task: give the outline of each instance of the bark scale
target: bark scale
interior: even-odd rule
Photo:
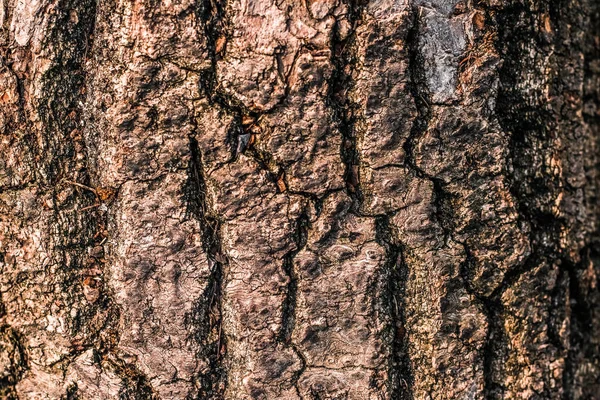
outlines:
[[[599,202],[600,6],[593,0],[380,0],[249,1],[245,0],[0,0],[0,397],[18,399],[596,399],[600,392],[600,288]]]

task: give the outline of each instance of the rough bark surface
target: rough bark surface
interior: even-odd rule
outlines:
[[[0,0],[0,399],[600,399],[600,4],[593,0]]]

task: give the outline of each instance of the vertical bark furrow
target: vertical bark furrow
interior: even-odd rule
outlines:
[[[342,317],[332,316],[330,307],[314,310],[306,304],[343,301],[347,293],[361,294],[366,284],[365,278],[342,289],[345,294],[333,292],[330,299],[325,289],[329,281],[320,279],[307,287],[301,261],[308,250],[295,238],[301,221],[309,221],[317,232],[306,231],[307,238],[330,231],[320,215],[321,203],[334,201],[340,203],[336,207],[345,210],[347,199],[341,200],[339,190],[344,186],[342,161],[339,154],[342,138],[336,117],[327,105],[334,81],[330,38],[336,23],[347,24],[347,6],[340,4],[299,4],[252,6],[232,1],[229,8],[232,31],[245,31],[249,36],[235,35],[227,39],[227,50],[217,64],[217,81],[223,97],[242,111],[243,136],[248,136],[248,150],[221,170],[215,170],[211,177],[217,184],[216,201],[225,216],[229,252],[232,256],[232,271],[227,287],[229,332],[235,345],[228,357],[236,377],[227,392],[230,397],[305,397],[317,392],[322,396],[345,393],[352,398],[359,398],[368,392],[372,373],[369,369],[372,362],[363,360],[362,355],[373,351],[379,358],[375,337],[355,349],[336,336],[343,323],[352,324],[352,333],[370,322],[371,316],[352,321],[347,317],[356,306],[348,306]],[[324,365],[315,350],[302,341],[303,335],[315,325],[320,325],[325,318],[334,318],[323,333],[325,342],[337,347],[337,353]],[[239,201],[249,190],[257,193],[256,201],[248,205]],[[249,27],[267,23],[268,29],[250,33]],[[284,265],[282,271],[273,271],[268,265]],[[350,376],[360,376],[360,380],[349,386]],[[358,238],[352,238],[352,246],[360,246]],[[277,302],[284,313],[274,313]],[[248,155],[259,163],[248,163]],[[360,240],[367,241],[358,228]],[[235,191],[230,190],[234,184],[240,185]],[[340,370],[348,365],[349,371]],[[258,46],[261,51],[251,51]]]
[[[125,392],[132,396],[139,390],[142,397],[172,398],[194,397],[199,393],[223,391],[218,362],[222,350],[218,344],[219,304],[213,300],[218,298],[221,267],[212,265],[218,255],[217,227],[209,217],[198,221],[198,212],[207,208],[202,180],[200,158],[192,140],[196,134],[195,103],[202,96],[199,92],[200,71],[208,69],[211,63],[197,3],[191,0],[165,4],[144,1],[135,3],[107,0],[99,3],[90,71],[95,71],[89,79],[87,105],[90,112],[86,140],[94,156],[89,158],[93,181],[97,187],[119,191],[107,210],[106,275],[114,304],[120,308],[117,337],[107,357],[122,368],[102,369],[97,373],[101,383],[124,378]],[[112,397],[114,389],[111,385],[92,384],[78,390],[85,397]],[[210,292],[216,294],[200,306],[207,308],[203,319],[194,314]],[[198,330],[206,330],[208,337],[198,341]],[[92,363],[82,370],[90,375],[96,366]]]
[[[308,214],[305,210],[295,222],[295,231],[293,234],[296,248],[288,253],[283,260],[283,269],[288,277],[288,282],[286,296],[282,305],[282,320],[278,340],[291,348],[299,359],[300,363],[300,367],[291,378],[291,382],[295,388],[298,398],[302,399],[302,394],[298,385],[300,379],[307,367],[307,362],[305,357],[297,346],[293,343],[292,338],[296,323],[296,313],[299,279],[299,275],[296,269],[295,260],[296,255],[305,248],[308,238],[308,233],[311,221]]]
[[[402,247],[392,241],[394,236],[393,230],[390,224],[390,218],[386,216],[377,217],[377,241],[386,251],[386,257],[381,280],[385,282],[386,287],[382,297],[383,307],[387,319],[387,343],[390,348],[388,386],[390,399],[407,400],[413,400],[413,376],[409,350],[409,341],[407,336],[406,299],[406,287],[409,271],[402,254]]]
[[[84,112],[81,106],[85,76],[83,66],[95,11],[95,1],[60,1],[55,3],[37,2],[26,7],[22,4],[2,4],[2,96],[0,111],[2,117],[0,177],[1,182],[0,243],[2,279],[0,284],[4,306],[1,324],[20,338],[20,351],[13,354],[1,376],[9,379],[8,398],[39,397],[45,396],[58,398],[63,394],[61,368],[68,369],[72,360],[83,352],[82,342],[91,347],[99,332],[106,314],[98,307],[96,294],[87,290],[92,276],[101,280],[95,272],[88,252],[98,243],[94,237],[97,227],[93,212],[84,211],[94,200],[94,196],[62,181],[67,180],[87,183],[86,154],[82,138],[80,121]],[[14,342],[9,340],[0,353],[10,352]],[[94,293],[102,284],[95,280],[92,285]]]
[[[18,382],[21,378],[24,372],[28,367],[27,355],[25,349],[22,339],[19,334],[8,325],[3,325],[0,329],[0,360],[2,364],[0,379],[0,397],[8,399],[18,398],[15,387]],[[4,316],[4,309],[1,310],[0,316]],[[1,302],[0,306],[3,307]]]
[[[193,137],[189,137],[191,159],[188,169],[188,178],[186,196],[189,210],[199,222],[199,227],[202,233],[202,247],[207,256],[210,269],[210,274],[207,279],[207,284],[202,296],[195,300],[193,310],[186,316],[187,322],[193,332],[193,339],[199,344],[197,358],[208,360],[208,367],[198,373],[196,390],[188,393],[188,398],[207,399],[223,399],[227,379],[226,370],[223,364],[223,360],[226,354],[226,338],[223,329],[222,293],[224,277],[228,262],[221,241],[222,230],[221,223],[207,200],[207,187],[204,168],[197,140]]]
[[[600,372],[596,361],[598,352],[600,348],[600,325],[598,316],[600,300],[600,291],[598,283],[598,276],[600,269],[600,257],[596,249],[597,243],[597,237],[591,241],[589,246],[582,250],[582,256],[580,264],[572,264],[566,263],[569,280],[570,322],[568,339],[569,349],[568,356],[565,362],[565,368],[563,378],[564,390],[568,399],[583,399],[594,398],[600,389],[600,385],[596,378]]]
[[[287,274],[289,282],[288,283],[286,297],[282,305],[282,323],[278,339],[284,343],[290,343],[292,333],[294,329],[295,321],[295,311],[297,298],[298,282],[298,275],[294,265],[294,257],[307,245],[308,225],[310,224],[309,215],[305,212],[298,217],[295,223],[294,239],[296,248],[285,256],[283,264],[283,271]]]
[[[498,57],[491,47],[494,32],[485,23],[485,17],[481,9],[458,2],[435,2],[430,5],[419,1],[414,4],[415,22],[410,36],[412,49],[411,64],[412,95],[419,113],[405,146],[407,164],[417,176],[430,182],[432,225],[443,234],[436,240],[444,242],[433,246],[438,267],[443,265],[442,293],[431,297],[440,303],[441,314],[430,313],[429,318],[441,320],[439,330],[444,336],[431,352],[436,360],[431,366],[419,359],[420,371],[415,371],[416,391],[430,393],[439,382],[450,381],[452,388],[446,396],[482,396],[486,386],[484,350],[491,314],[486,299],[501,283],[505,274],[517,265],[528,253],[527,239],[518,226],[514,206],[502,175],[505,156],[503,148],[505,140],[489,105],[495,101],[493,89],[497,84]],[[471,362],[448,365],[443,340],[451,341],[456,359],[467,359]],[[415,334],[413,348],[417,354],[422,352],[422,335]],[[419,380],[419,374],[441,377],[431,384],[427,378]],[[419,257],[420,250],[406,256],[411,262],[411,255]],[[418,263],[414,267],[417,275],[422,267]],[[428,257],[421,256],[421,263],[428,263]]]
[[[522,221],[530,227],[531,256],[504,279],[503,283],[494,294],[499,310],[497,317],[503,323],[497,328],[505,343],[496,343],[490,354],[493,380],[489,394],[495,398],[514,398],[524,395],[551,398],[578,398],[568,381],[573,363],[567,358],[578,351],[572,349],[567,352],[573,332],[572,296],[575,286],[571,265],[578,263],[580,251],[597,229],[597,207],[595,201],[598,182],[595,176],[584,172],[597,156],[597,143],[593,130],[582,117],[582,82],[584,74],[583,39],[590,23],[583,9],[585,2],[538,2],[514,1],[499,9],[492,8],[490,16],[496,20],[499,33],[496,46],[505,62],[500,72],[500,90],[496,111],[503,129],[511,135],[509,181]],[[524,317],[528,323],[514,321],[524,307],[534,310]],[[526,289],[532,279],[539,291],[533,297]],[[582,29],[579,34],[572,26],[578,26]]]
[[[600,340],[600,171],[600,4],[593,0],[250,0],[4,0],[0,2],[0,397],[10,399],[307,399],[595,399],[598,391]]]
[[[362,193],[360,185],[360,172],[358,142],[360,119],[360,115],[356,112],[359,105],[353,102],[350,94],[355,88],[356,71],[358,64],[357,27],[361,22],[362,8],[359,1],[352,0],[348,2],[348,7],[344,18],[336,22],[331,35],[331,62],[333,69],[330,77],[328,99],[328,105],[332,108],[334,117],[338,125],[342,138],[340,152],[341,159],[344,165],[344,180],[347,191],[356,203],[355,207],[359,210],[362,199]]]

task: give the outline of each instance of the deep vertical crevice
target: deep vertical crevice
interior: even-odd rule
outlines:
[[[424,65],[419,46],[419,36],[420,24],[418,6],[413,6],[411,13],[412,22],[407,35],[406,43],[408,54],[408,72],[409,80],[408,84],[410,93],[417,111],[417,115],[413,122],[409,135],[403,146],[405,153],[405,164],[421,178],[431,179],[418,165],[414,157],[414,149],[417,141],[426,131],[432,116],[432,112],[430,104],[428,100],[429,94],[425,84]]]
[[[258,122],[260,117],[267,112],[258,112],[248,107],[232,95],[220,90],[217,74],[218,62],[225,52],[229,33],[229,23],[227,19],[227,10],[228,4],[227,0],[203,0],[198,9],[198,15],[203,22],[204,32],[207,42],[208,52],[210,59],[210,67],[200,72],[200,92],[207,98],[210,103],[219,107],[234,117],[224,140],[230,151],[230,157],[227,163],[235,162],[241,154],[245,154],[253,159],[268,175],[273,182],[277,184],[279,193],[285,191],[286,187],[284,180],[284,170],[282,166],[278,165],[273,156],[267,152],[256,148],[253,144],[262,130]]]
[[[350,26],[350,31],[341,36],[339,21],[334,27],[331,39],[331,60],[333,71],[328,83],[329,87],[327,103],[333,113],[333,117],[342,136],[340,155],[345,168],[344,175],[346,191],[352,200],[351,213],[358,216],[368,217],[361,212],[364,197],[361,181],[361,144],[363,125],[367,123],[361,111],[362,105],[352,98],[352,94],[355,89],[357,69],[362,68],[357,40],[357,29],[362,22],[364,9],[368,2],[359,0],[348,2],[347,22]],[[411,361],[409,357],[404,312],[405,286],[408,275],[408,268],[402,257],[401,248],[393,239],[389,215],[367,216],[375,219],[376,229],[376,242],[387,252],[377,280],[384,286],[381,295],[373,305],[376,314],[380,308],[385,328],[381,335],[389,353],[387,364],[387,386],[388,394],[391,399],[408,400],[413,398],[412,390],[413,380]],[[379,283],[373,283],[369,290],[376,291]],[[315,400],[319,396],[314,394]]]
[[[483,302],[487,324],[487,328],[483,350],[483,366],[484,388],[483,392],[487,399],[503,398],[504,394],[504,387],[494,379],[496,370],[502,362],[503,358],[506,354],[505,348],[506,338],[504,327],[504,307],[500,301],[489,299],[485,299]]]
[[[331,37],[331,62],[333,70],[328,83],[327,103],[333,113],[333,117],[342,136],[340,155],[345,168],[344,177],[347,192],[353,200],[353,212],[358,213],[363,200],[363,196],[360,183],[360,151],[358,147],[360,115],[359,110],[360,105],[353,102],[349,95],[352,91],[355,84],[353,75],[359,66],[359,58],[357,53],[356,34],[356,28],[361,22],[361,18],[365,1],[361,0],[349,0],[348,5],[347,21],[351,27],[351,31],[342,36],[338,20],[334,26]]]
[[[569,301],[571,313],[569,335],[569,347],[563,377],[564,393],[563,400],[588,399],[600,393],[600,366],[597,361],[600,357],[600,280],[600,230],[598,230],[598,221],[600,217],[600,178],[597,173],[600,163],[600,153],[600,114],[597,110],[600,99],[599,73],[600,47],[598,36],[600,29],[600,2],[593,0],[584,0],[579,3],[585,11],[585,28],[583,28],[583,84],[583,120],[590,133],[595,136],[595,144],[588,151],[596,151],[586,173],[586,179],[591,195],[587,204],[588,209],[592,209],[596,218],[595,232],[590,235],[589,244],[580,251],[580,262],[575,264],[567,262],[566,266],[569,280]],[[587,367],[591,362],[596,364],[595,369]],[[588,378],[592,384],[582,384]]]
[[[569,347],[566,359],[562,382],[564,389],[563,400],[574,400],[580,398],[592,398],[600,388],[600,381],[593,382],[595,373],[597,375],[600,367],[596,366],[596,370],[584,368],[585,364],[597,359],[600,352],[600,341],[598,337],[600,333],[600,324],[598,320],[598,308],[600,304],[600,279],[597,274],[600,259],[598,235],[581,252],[581,261],[576,264],[567,259],[563,260],[563,267],[568,277],[568,300],[570,307]],[[592,384],[581,387],[582,379],[590,378]]]
[[[226,353],[226,340],[222,327],[223,321],[222,296],[224,281],[224,271],[228,264],[228,260],[222,248],[221,241],[221,222],[214,214],[207,198],[207,184],[204,172],[200,150],[197,141],[194,137],[189,137],[190,161],[188,169],[188,180],[185,193],[189,211],[199,223],[202,237],[202,246],[208,260],[210,271],[206,288],[202,295],[195,303],[192,310],[186,317],[186,323],[192,331],[192,338],[198,345],[198,357],[208,361],[208,370],[199,371],[197,378],[197,393],[187,395],[191,399],[223,399],[228,374],[222,362]]]
[[[564,181],[562,174],[553,173],[547,167],[543,158],[555,151],[559,152],[563,141],[569,142],[569,137],[558,137],[565,128],[559,123],[560,119],[568,120],[567,116],[557,111],[553,96],[562,96],[563,86],[559,72],[568,51],[562,51],[564,28],[571,14],[576,14],[565,1],[539,3],[535,8],[527,3],[513,2],[498,10],[490,10],[491,19],[495,23],[498,33],[495,45],[503,62],[499,72],[499,89],[495,112],[503,131],[509,135],[507,181],[511,193],[516,202],[519,224],[529,229],[530,254],[523,262],[507,272],[501,284],[490,297],[498,304],[504,292],[516,284],[523,275],[544,264],[555,265],[559,268],[556,285],[549,295],[547,327],[548,341],[560,354],[566,352],[565,371],[562,381],[563,399],[571,398],[572,392],[567,376],[572,365],[570,359],[572,351],[560,332],[564,323],[577,316],[577,312],[567,298],[577,291],[570,261],[564,256],[561,244],[564,227],[567,222],[560,210],[554,211],[554,200],[573,190]],[[495,370],[489,372],[501,377],[505,371],[503,359],[508,352],[508,342],[501,345],[488,344],[486,365],[494,366]],[[551,70],[547,74],[549,95],[530,90],[530,84],[525,81],[533,72],[542,68]],[[490,377],[488,396],[501,399],[500,384]],[[501,335],[502,324],[495,324],[493,335]],[[547,56],[549,65],[535,65]],[[549,397],[550,393],[546,384],[544,390]],[[539,20],[547,22],[540,26]],[[497,318],[503,320],[502,313]]]
[[[420,138],[426,134],[433,116],[434,111],[431,104],[431,97],[425,81],[426,66],[421,54],[420,37],[421,28],[420,7],[415,5],[412,9],[412,25],[407,38],[407,44],[409,55],[408,69],[410,78],[409,87],[417,112],[417,116],[413,123],[409,136],[404,144],[405,156],[405,164],[417,177],[431,181],[433,192],[434,220],[439,224],[444,236],[444,244],[451,240],[461,245],[464,250],[464,259],[457,267],[458,277],[447,282],[446,289],[450,295],[463,288],[480,311],[485,316],[487,327],[485,343],[480,355],[483,369],[484,393],[488,396],[501,388],[492,388],[492,359],[491,354],[501,347],[503,336],[501,315],[503,310],[499,301],[483,296],[473,287],[469,274],[472,265],[475,261],[466,242],[459,241],[454,237],[455,229],[455,213],[452,206],[453,200],[453,194],[446,189],[444,180],[429,173],[418,165],[418,161],[415,157],[415,152]],[[451,323],[443,329],[455,329],[455,324]]]
[[[6,324],[0,327],[0,350],[3,356],[3,361],[8,361],[9,365],[3,365],[2,370],[3,374],[0,378],[0,398],[9,400],[14,399],[18,399],[15,388],[22,376],[29,367],[29,364],[26,352],[22,342],[24,340],[18,332]],[[0,310],[0,317],[3,316],[1,308]],[[2,306],[1,297],[0,299],[0,307]]]
[[[558,272],[554,286],[550,292],[550,301],[548,305],[548,315],[546,323],[548,330],[547,332],[549,341],[561,354],[568,350],[568,345],[562,337],[561,332],[564,326],[562,321],[569,321],[568,314],[570,310],[568,310],[569,305],[567,304],[569,297],[569,275],[562,262],[558,262],[559,267]]]
[[[120,362],[112,364],[116,367],[118,375],[122,378],[121,387],[118,394],[120,400],[158,400],[159,398],[154,392],[147,377],[132,364],[125,364]]]
[[[305,209],[296,220],[293,235],[295,247],[292,251],[288,252],[284,258],[283,265],[283,269],[289,280],[286,290],[286,296],[282,304],[282,310],[281,327],[278,336],[278,341],[292,349],[300,361],[300,368],[293,375],[290,380],[294,387],[299,398],[302,398],[298,384],[300,378],[307,368],[307,362],[305,357],[298,347],[292,340],[292,336],[295,326],[297,299],[298,283],[299,277],[294,265],[296,255],[306,247],[308,239],[308,231],[310,227],[310,219],[306,209]]]
[[[419,42],[420,21],[418,6],[413,6],[412,11],[412,23],[408,33],[406,41],[408,50],[408,69],[409,79],[408,86],[417,111],[417,115],[413,122],[409,135],[403,146],[405,154],[405,165],[418,177],[430,181],[433,187],[435,216],[436,220],[444,231],[444,238],[446,242],[451,235],[449,224],[451,220],[448,216],[448,205],[449,195],[444,189],[444,184],[442,180],[425,172],[418,164],[415,158],[415,151],[419,138],[425,134],[429,126],[432,116],[432,111],[429,92],[425,83],[425,64],[422,58]]]
[[[221,246],[221,222],[212,210],[207,200],[207,184],[202,159],[202,154],[195,137],[189,137],[189,143],[191,160],[188,169],[187,197],[189,210],[199,222],[202,235],[203,249],[207,255],[210,271],[206,288],[202,295],[195,303],[192,311],[188,316],[186,323],[192,326],[193,338],[198,345],[198,358],[208,360],[208,369],[198,371],[196,393],[189,393],[187,399],[223,399],[227,383],[227,371],[223,363],[227,349],[226,337],[223,331],[223,318],[222,299],[226,268],[229,262]],[[213,104],[217,104],[234,115],[234,119],[224,140],[229,147],[232,161],[237,158],[240,145],[240,138],[243,134],[242,125],[242,117],[243,113],[241,105],[221,96],[217,89],[217,63],[225,50],[227,42],[227,0],[203,0],[198,2],[197,13],[202,25],[210,59],[210,68],[200,72],[200,92]]]
[[[531,257],[524,262],[506,273],[502,282],[492,294],[486,303],[488,310],[488,330],[484,350],[484,374],[485,382],[484,393],[487,399],[503,399],[505,388],[496,378],[501,376],[504,365],[504,361],[508,355],[506,334],[504,326],[504,308],[500,299],[503,291],[508,287],[509,282],[515,281],[527,270],[532,269],[535,262]],[[503,122],[510,118],[505,107],[512,107],[515,101],[519,104],[525,104],[524,99],[516,99],[513,95],[509,101],[503,93],[506,87],[514,88],[516,84],[517,74],[519,70],[515,64],[522,58],[517,54],[522,41],[526,38],[517,26],[521,11],[515,3],[504,7],[500,12],[494,14],[497,32],[496,47],[504,64],[499,70],[500,92],[498,96],[495,111],[504,132],[511,132]],[[518,133],[514,133],[511,137],[511,148],[514,149]],[[510,191],[514,198],[519,199],[515,195],[514,184],[509,186]]]
[[[389,216],[377,216],[376,221],[376,242],[386,250],[385,262],[383,266],[385,287],[382,297],[383,306],[387,321],[387,330],[385,339],[390,348],[390,356],[388,362],[388,387],[390,399],[399,400],[413,400],[412,388],[413,384],[413,376],[408,347],[409,343],[407,335],[406,322],[404,311],[406,309],[405,300],[406,283],[408,278],[408,266],[404,260],[402,246],[394,242]]]
[[[295,229],[293,233],[293,237],[295,248],[285,255],[282,267],[289,280],[287,287],[285,298],[282,305],[282,323],[278,339],[288,345],[291,341],[291,337],[295,324],[295,319],[296,299],[298,287],[298,275],[294,265],[294,257],[306,246],[309,226],[310,222],[307,213],[303,212],[296,221]]]
[[[211,66],[208,70],[203,71],[200,82],[201,86],[200,88],[210,101],[215,101],[215,96],[217,84],[217,63],[221,54],[224,49],[219,48],[226,46],[227,23],[226,16],[227,0],[199,0],[197,12],[200,19],[203,23],[204,35],[206,39]]]

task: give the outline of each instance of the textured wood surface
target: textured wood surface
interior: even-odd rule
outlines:
[[[600,5],[594,0],[0,0],[0,399],[367,399],[600,399],[600,163]]]

